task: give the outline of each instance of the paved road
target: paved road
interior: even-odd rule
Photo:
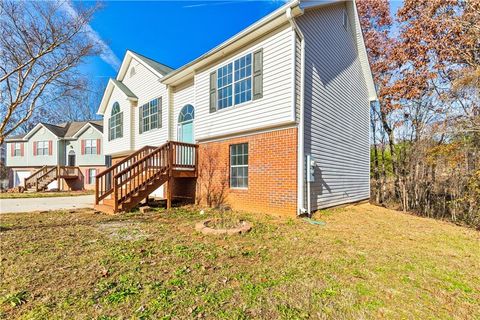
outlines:
[[[94,199],[94,195],[87,195],[83,196],[61,197],[30,198],[8,199],[0,199],[0,214],[9,213],[55,210],[85,208],[93,208]]]

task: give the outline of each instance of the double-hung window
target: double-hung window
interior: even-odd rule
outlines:
[[[123,112],[120,112],[120,106],[118,102],[115,102],[112,108],[111,116],[109,119],[109,140],[112,140],[123,137]]]
[[[237,60],[235,60],[234,64],[235,74],[234,78],[235,82],[234,86],[235,98],[235,104],[240,104],[244,102],[250,101],[252,98],[252,58],[251,54],[249,54]]]
[[[90,184],[94,184],[95,182],[97,171],[96,169],[88,169],[88,183]]]
[[[219,110],[252,100],[252,54],[248,54],[222,67],[217,70],[217,107]]]
[[[139,110],[140,116],[139,115],[140,124],[140,128],[139,126],[140,133],[146,132],[153,129],[160,128],[161,126],[161,115],[160,117],[161,109],[161,99],[155,99],[141,106]]]
[[[36,155],[48,155],[49,153],[49,146],[48,141],[37,141],[36,144]]]
[[[89,139],[85,140],[85,154],[97,154],[97,140],[95,139]]]
[[[14,149],[13,156],[20,156],[22,155],[21,148],[21,143],[14,143]]]
[[[244,143],[240,144],[230,145],[230,188],[248,188],[248,143]]]

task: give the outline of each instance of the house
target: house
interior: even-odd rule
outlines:
[[[37,190],[51,189],[70,190],[95,189],[95,175],[105,168],[106,161],[103,151],[103,121],[83,121],[81,122],[70,122],[57,125],[42,123],[38,124],[26,134],[10,137],[6,141],[6,162],[9,169],[9,183],[10,187],[23,186]]]
[[[109,81],[97,112],[104,117],[106,132],[104,136],[105,154],[111,155],[113,166],[98,176],[99,186],[96,197],[97,208],[106,212],[128,210],[154,192],[165,195],[168,203],[176,197],[193,199],[213,205],[228,203],[233,209],[294,215],[313,212],[318,209],[369,199],[369,104],[377,99],[355,3],[351,1],[301,1],[293,0],[191,62],[175,70],[132,51],[127,51],[116,78]]]

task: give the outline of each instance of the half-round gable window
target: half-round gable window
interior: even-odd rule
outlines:
[[[182,108],[182,109],[179,115],[178,122],[179,123],[183,123],[193,121],[194,117],[194,108],[192,105],[188,104]]]
[[[113,105],[111,113],[112,116],[120,112],[120,106],[118,102],[115,102]]]

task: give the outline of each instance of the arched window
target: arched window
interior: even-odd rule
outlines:
[[[112,107],[111,116],[109,120],[109,141],[112,140],[123,137],[123,112],[120,111],[120,106],[118,102],[115,102]]]
[[[113,116],[118,113],[120,112],[120,106],[118,102],[115,102],[113,105],[111,113],[112,117]]]
[[[178,118],[178,123],[180,124],[189,122],[193,121],[194,117],[194,108],[192,105],[188,104],[184,106],[181,111]]]

